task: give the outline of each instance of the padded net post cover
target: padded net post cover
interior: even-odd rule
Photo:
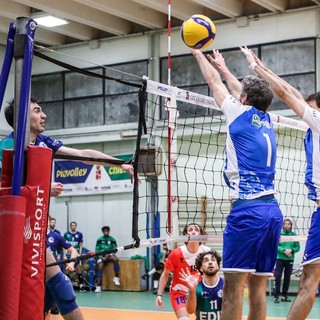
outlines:
[[[26,199],[26,214],[24,223],[23,236],[23,254],[21,276],[19,306],[19,319],[30,320],[39,319],[44,319],[44,305],[45,283],[44,277],[45,271],[45,252],[46,248],[45,243],[47,225],[51,178],[52,156],[52,149],[34,146],[28,146],[27,151],[27,175],[26,184],[21,189],[21,196]],[[3,157],[3,175],[2,180],[4,188],[1,191],[6,194],[10,194],[11,178],[13,169],[12,164],[13,152],[8,150],[4,150]],[[16,250],[16,247],[11,250]]]

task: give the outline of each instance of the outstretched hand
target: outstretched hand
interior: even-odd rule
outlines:
[[[58,182],[54,182],[51,184],[50,195],[50,196],[54,197],[58,197],[61,193],[63,190],[64,192],[64,187],[62,183]]]
[[[121,167],[123,170],[130,174],[131,182],[132,184],[134,180],[134,171],[132,165],[126,164],[122,164]],[[141,181],[139,175],[138,176],[138,182],[141,183]]]
[[[221,53],[217,50],[213,49],[213,56],[209,54],[206,55],[207,58],[210,63],[221,73],[226,69],[227,69],[227,67],[225,63],[225,61]]]
[[[199,282],[199,278],[200,274],[198,273],[194,275],[190,274],[190,272],[187,268],[186,271],[182,269],[179,273],[180,277],[180,281],[181,280],[186,283],[186,284],[190,291],[191,291],[195,290]]]
[[[240,49],[245,56],[246,56],[248,64],[250,65],[255,62],[255,60],[252,50],[247,48],[247,46],[240,46]]]
[[[203,54],[202,53],[200,49],[198,49],[190,48],[190,50],[194,57],[195,56]]]

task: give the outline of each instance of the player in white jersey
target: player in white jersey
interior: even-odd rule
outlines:
[[[242,304],[244,285],[248,282],[250,309],[248,319],[261,320],[266,318],[266,300],[265,296],[267,277],[271,275],[276,260],[277,250],[283,219],[278,203],[274,196],[274,183],[276,152],[276,142],[271,120],[267,110],[272,101],[273,95],[266,81],[254,76],[246,76],[241,83],[233,76],[225,65],[223,57],[218,51],[214,50],[214,57],[208,55],[204,56],[201,50],[192,50],[204,77],[213,93],[217,105],[225,115],[227,127],[226,154],[226,163],[224,171],[225,180],[230,189],[230,198],[232,202],[232,209],[227,218],[227,223],[224,233],[223,268],[225,282],[221,320],[240,320],[242,316]],[[223,76],[234,96],[230,95],[220,76],[219,71]]]
[[[197,274],[196,259],[198,254],[212,250],[207,246],[203,245],[199,242],[187,242],[185,245],[178,247],[171,251],[167,258],[163,271],[159,280],[158,292],[156,299],[156,306],[159,308],[164,308],[162,301],[162,296],[169,278],[170,273],[174,273],[170,287],[170,301],[178,320],[187,320],[189,317],[186,307],[186,297],[188,289],[184,281],[180,279],[180,270],[188,270],[190,274]],[[200,235],[204,235],[205,233],[200,225],[193,223],[186,225],[183,231],[183,235],[190,235],[195,236]]]
[[[301,94],[294,88],[267,68],[251,51],[246,48],[242,48],[247,57],[247,60],[251,68],[262,78],[269,82],[274,93],[296,113],[301,118],[310,126],[305,137],[305,148],[307,165],[306,170],[305,182],[308,188],[308,198],[316,202],[318,207],[312,215],[311,223],[302,263],[303,269],[298,295],[292,306],[287,318],[289,320],[299,320],[306,319],[313,305],[320,280],[320,91],[308,97],[305,101]]]

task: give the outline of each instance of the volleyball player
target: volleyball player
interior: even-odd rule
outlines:
[[[312,215],[311,223],[302,262],[303,269],[297,297],[292,306],[287,318],[289,320],[299,320],[306,319],[313,305],[320,280],[320,182],[320,150],[319,146],[320,136],[320,92],[310,95],[305,101],[300,92],[276,75],[259,60],[251,51],[246,48],[241,48],[246,55],[249,66],[253,70],[262,78],[269,82],[274,93],[285,103],[302,119],[309,125],[305,138],[305,149],[307,165],[306,167],[305,182],[308,188],[308,198],[317,203],[317,209]]]
[[[83,243],[83,234],[79,231],[77,231],[77,224],[75,221],[71,221],[73,222],[70,222],[70,230],[64,233],[64,237],[77,251],[79,255],[82,255]],[[80,262],[76,262],[75,264],[75,268],[77,273],[79,284],[79,288],[81,292],[85,292],[86,291],[84,288],[83,281],[83,277],[81,268],[81,264]]]
[[[276,192],[274,186],[275,165],[276,157],[276,142],[271,120],[267,110],[272,101],[273,95],[266,81],[254,76],[246,76],[241,83],[235,78],[224,64],[224,60],[218,51],[214,51],[214,58],[209,54],[206,58],[200,50],[192,49],[192,53],[198,62],[200,69],[212,92],[217,105],[225,115],[227,127],[226,154],[226,164],[224,170],[224,177],[229,188],[232,205],[231,211],[227,218],[227,222],[223,237],[224,244],[223,255],[223,268],[225,283],[224,287],[221,320],[240,320],[242,315],[242,305],[244,286],[247,281],[249,292],[249,320],[261,320],[266,318],[266,291],[267,279],[272,273],[276,260],[277,250],[283,218],[277,201],[274,196]],[[218,69],[222,74],[234,96],[230,95],[220,76]]]
[[[178,320],[186,320],[190,318],[186,308],[186,297],[188,289],[184,281],[180,279],[180,270],[189,270],[190,274],[197,274],[197,269],[195,263],[196,257],[201,253],[210,251],[209,247],[201,244],[200,242],[187,242],[185,245],[178,247],[171,251],[165,263],[164,269],[159,280],[158,292],[156,299],[156,306],[159,308],[164,308],[162,296],[169,278],[170,273],[173,273],[172,280],[170,287],[170,292],[169,292],[171,304]],[[195,223],[187,224],[183,231],[183,235],[189,235],[196,236],[205,234],[201,226]]]
[[[196,320],[209,319],[220,319],[222,304],[223,288],[224,280],[217,274],[220,269],[221,257],[216,251],[209,250],[208,252],[200,253],[196,259],[196,266],[202,277],[202,279],[199,283],[199,274],[195,275],[190,274],[189,270],[181,270],[179,278],[185,282],[189,289],[189,293],[187,299],[186,307],[189,314],[196,314]]]
[[[42,109],[39,105],[37,99],[31,98],[29,109],[30,125],[30,130],[29,135],[30,141],[30,145],[37,145],[43,147],[51,148],[55,154],[62,155],[70,156],[87,157],[105,159],[106,161],[103,165],[110,165],[107,160],[115,160],[115,158],[101,152],[91,149],[85,149],[81,150],[64,146],[62,141],[52,138],[42,134],[44,132],[46,116]],[[14,110],[14,100],[12,99],[8,105],[5,110],[5,116],[8,123],[13,128]],[[126,164],[120,165],[122,169],[130,174],[132,181],[133,179],[133,166]],[[102,165],[102,162],[96,163],[93,160],[87,163],[89,163]],[[13,133],[11,133],[6,139],[13,138]],[[111,166],[119,166],[113,164]]]
[[[64,146],[62,142],[42,134],[45,127],[46,116],[39,105],[37,99],[31,98],[29,106],[30,129],[29,136],[31,145],[36,145],[52,149],[54,153],[64,155],[90,157],[105,159],[106,160],[105,165],[108,165],[108,159],[116,159],[99,151],[89,149],[81,150]],[[46,268],[46,287],[49,287],[53,299],[55,300],[60,312],[66,320],[82,320],[83,318],[82,314],[75,301],[75,296],[73,288],[69,278],[62,273],[59,267],[55,266],[54,267]],[[5,109],[5,119],[12,128],[13,126],[15,108],[13,98]],[[51,187],[51,196],[58,196],[63,190],[63,184],[53,184]],[[133,179],[133,166],[122,163],[121,168],[130,174],[132,181]],[[46,253],[46,262],[49,264],[55,262],[55,260],[51,252],[47,248]],[[4,139],[13,139],[13,133],[12,133]]]
[[[73,290],[73,287],[71,291],[70,285],[70,281],[67,280],[63,274],[59,272],[57,273],[57,277],[52,280],[48,281],[47,279],[46,287],[45,310],[45,314],[50,310],[50,314],[58,314],[59,310],[63,316],[74,310],[78,308],[74,301],[76,297]],[[78,252],[76,250],[61,234],[56,232],[55,229],[53,230],[48,226],[47,234],[46,239],[46,246],[50,251],[56,259],[64,249],[68,253],[70,254],[70,258],[75,258],[78,256]],[[65,288],[65,293],[70,294],[69,300],[66,304],[61,301],[56,301],[57,299],[53,293],[52,295],[52,288],[51,284],[55,279],[59,282],[63,283]],[[70,272],[74,271],[75,262],[71,262],[66,264],[66,270]],[[52,219],[49,215],[49,220],[51,223]],[[74,320],[74,317],[70,318]]]

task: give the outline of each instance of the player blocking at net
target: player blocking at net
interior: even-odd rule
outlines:
[[[223,255],[223,268],[225,283],[224,287],[221,320],[241,320],[242,314],[242,303],[244,287],[247,281],[249,292],[249,311],[248,320],[261,320],[266,318],[266,289],[267,279],[272,273],[276,260],[277,250],[283,219],[278,203],[274,196],[276,192],[274,186],[276,154],[276,140],[270,115],[266,112],[274,97],[267,82],[255,76],[246,76],[241,83],[234,77],[225,65],[223,57],[218,51],[214,50],[214,56],[209,55],[205,56],[200,50],[191,49],[192,53],[196,59],[203,75],[213,93],[214,99],[226,118],[227,129],[226,152],[226,164],[224,170],[225,181],[229,187],[232,206],[223,235],[224,246]],[[228,90],[222,81],[219,72],[223,75],[233,95],[229,94]]]
[[[307,131],[304,143],[307,163],[305,177],[305,183],[308,188],[308,198],[317,203],[317,209],[313,212],[302,263],[303,269],[297,297],[290,310],[287,319],[290,320],[304,320],[308,315],[313,305],[317,292],[320,279],[320,228],[320,184],[319,175],[320,169],[319,160],[320,152],[319,148],[320,130],[320,92],[312,94],[305,100],[299,91],[275,74],[268,68],[256,57],[252,51],[246,47],[241,49],[247,59],[250,68],[262,78],[269,82],[272,89],[279,99],[285,103],[301,118],[311,127]]]

